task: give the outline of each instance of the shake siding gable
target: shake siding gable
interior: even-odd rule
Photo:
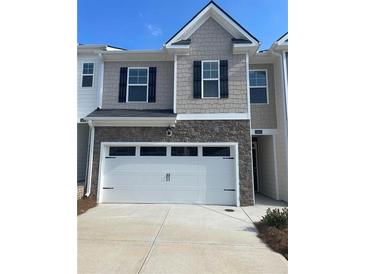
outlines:
[[[190,54],[177,56],[177,92],[176,109],[178,114],[199,113],[247,113],[248,109],[247,105],[246,71],[246,66],[245,62],[246,58],[244,54],[232,55],[232,36],[213,19],[209,18],[196,32],[191,35]],[[228,83],[229,97],[224,99],[214,98],[204,99],[198,100],[193,98],[193,63],[198,60],[227,60],[228,64]]]

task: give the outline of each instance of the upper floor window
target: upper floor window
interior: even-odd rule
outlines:
[[[219,84],[219,62],[218,60],[216,61],[202,61],[202,68],[203,66],[202,73],[202,97],[205,98],[218,98],[220,97]]]
[[[127,97],[129,102],[147,102],[148,96],[148,68],[128,68],[128,82]]]
[[[250,92],[250,103],[267,104],[268,102],[268,92],[267,75],[267,71],[265,70],[250,70],[249,74]]]
[[[83,63],[82,78],[82,87],[91,87],[93,86],[94,68],[94,63]]]

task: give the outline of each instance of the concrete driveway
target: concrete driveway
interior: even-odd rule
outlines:
[[[287,273],[287,262],[285,258],[266,247],[256,235],[256,231],[252,222],[241,208],[222,206],[179,205],[151,204],[129,204],[107,205],[102,204],[78,217],[78,273],[166,273],[170,274],[187,273],[259,273],[282,274]],[[235,212],[225,212],[227,208],[233,209]]]

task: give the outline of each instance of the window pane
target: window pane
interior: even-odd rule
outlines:
[[[218,70],[218,62],[211,62],[211,69],[214,70]]]
[[[218,80],[204,80],[203,91],[204,97],[218,97]]]
[[[198,156],[198,148],[196,147],[172,147],[171,150],[171,156]]]
[[[266,86],[266,71],[250,71],[249,76],[250,74],[250,86]]]
[[[139,76],[138,79],[138,84],[147,84],[147,76]]]
[[[129,76],[136,76],[137,78],[138,74],[138,70],[136,69],[129,69]]]
[[[210,71],[203,71],[203,76],[205,79],[209,79],[210,77]]]
[[[110,147],[109,150],[109,156],[135,156],[136,147]]]
[[[93,68],[94,64],[92,63],[84,63],[83,66],[83,74],[93,74]]]
[[[265,88],[250,88],[250,102],[253,103],[267,103],[267,92],[266,94],[267,89]]]
[[[215,62],[203,62],[203,75],[204,79],[218,78],[218,61],[213,61]]]
[[[212,70],[210,76],[210,78],[218,78],[218,70]]]
[[[137,84],[138,82],[138,77],[134,76],[129,76],[129,84]]]
[[[230,147],[203,147],[203,156],[230,156]]]
[[[141,147],[140,152],[140,156],[166,156],[166,147]]]
[[[129,83],[132,84],[147,84],[147,69],[129,69]]]
[[[128,101],[144,101],[144,103],[147,99],[147,86],[129,86],[128,99]]]
[[[147,69],[140,69],[138,70],[139,76],[143,76],[146,77],[147,75]]]
[[[92,75],[88,76],[83,76],[82,79],[82,87],[92,87],[93,77]]]

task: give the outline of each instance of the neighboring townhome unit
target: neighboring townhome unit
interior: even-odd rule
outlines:
[[[89,126],[87,122],[84,118],[91,112],[101,105],[101,97],[103,78],[103,62],[101,52],[108,51],[120,51],[121,49],[105,45],[78,45],[77,52],[77,71],[78,75],[77,82],[77,149],[78,147],[77,156],[77,182],[84,182],[86,177],[87,161],[89,138]]]
[[[287,68],[288,46],[288,35],[287,33],[273,44],[269,50],[256,53],[250,60],[250,75],[251,119],[251,129],[253,148],[253,178],[255,191],[275,199],[280,200],[288,201],[288,187],[287,130]]]
[[[277,136],[278,127],[276,93],[282,82],[274,72],[277,68],[277,56],[268,61],[254,63],[259,45],[259,41],[212,1],[210,2],[158,50],[118,51],[102,51],[99,56],[103,61],[103,80],[96,107],[84,118],[90,126],[89,158],[86,195],[96,196],[98,203],[179,203],[237,205],[253,205],[255,198],[255,190],[265,192],[265,187],[274,189],[273,195],[268,190],[266,194],[276,199],[286,199],[279,193],[278,150],[275,138],[266,140],[266,133]],[[268,161],[265,156],[257,157],[259,153],[269,153],[274,167],[265,172],[265,180],[261,180],[260,189],[256,185],[260,181],[253,178],[258,175],[258,166],[265,165]],[[253,144],[258,147],[258,151],[252,150]],[[253,163],[253,151],[257,162]]]

